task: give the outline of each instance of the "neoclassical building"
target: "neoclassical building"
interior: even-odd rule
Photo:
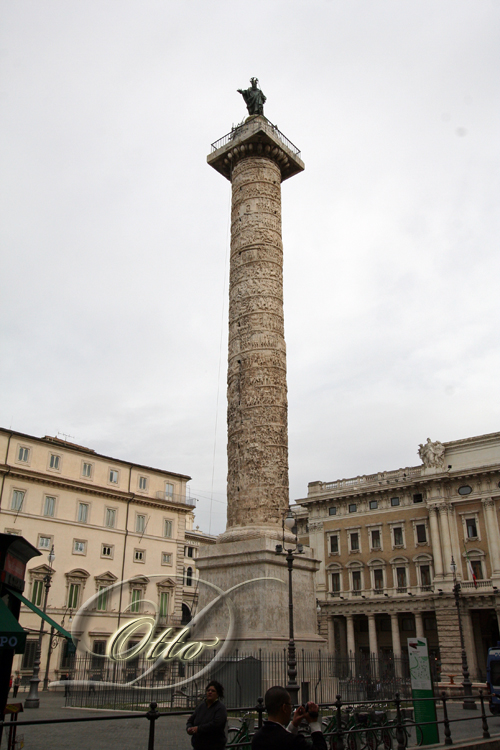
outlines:
[[[297,500],[299,539],[311,547],[315,556],[322,561],[316,582],[318,602],[321,608],[320,624],[332,653],[357,655],[406,654],[408,637],[425,636],[443,675],[461,675],[461,659],[458,618],[453,592],[454,580],[461,583],[460,606],[470,671],[474,678],[484,678],[487,649],[498,641],[500,616],[500,432],[444,443],[428,440],[418,448],[421,465],[327,482],[309,482],[307,498]]]
[[[45,594],[44,578],[49,572],[51,581],[47,604],[47,615],[70,631],[75,613],[90,597],[98,595],[91,607],[85,639],[94,653],[103,653],[109,636],[129,618],[158,609],[161,625],[177,626],[189,619],[197,598],[196,552],[199,545],[215,542],[215,538],[193,529],[195,501],[187,492],[188,476],[98,454],[94,450],[49,436],[40,438],[0,428],[0,532],[21,535],[42,553],[28,562],[24,595],[42,610]],[[41,619],[23,604],[19,621],[29,632],[25,654],[15,657],[14,667],[27,677],[32,670]],[[53,679],[72,666],[63,638],[50,658],[49,678]],[[40,676],[45,674],[50,637],[44,635]],[[130,579],[126,586],[105,592],[110,585]],[[48,558],[52,549],[55,555],[53,563]]]

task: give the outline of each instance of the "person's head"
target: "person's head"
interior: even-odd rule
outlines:
[[[253,89],[256,89],[257,87],[258,79],[254,77],[250,79],[251,84]]]
[[[206,690],[206,697],[207,703],[211,704],[219,698],[223,698],[224,694],[224,690],[222,685],[218,681],[213,680],[208,683]]]
[[[290,695],[286,689],[280,686],[273,686],[265,693],[265,705],[269,718],[284,725],[289,722],[292,712],[292,704]]]

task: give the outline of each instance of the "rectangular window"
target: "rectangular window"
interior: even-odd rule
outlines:
[[[169,599],[169,592],[161,592],[160,595],[160,617],[168,617]]]
[[[421,565],[420,568],[421,585],[425,588],[429,587],[430,589],[431,585],[430,566],[426,565]]]
[[[82,466],[82,476],[86,478],[91,478],[92,474],[92,464],[84,462]]]
[[[398,589],[406,589],[407,584],[406,581],[406,568],[404,567],[398,567],[397,569],[396,567],[397,585]]]
[[[161,562],[162,565],[172,565],[172,554],[170,553],[164,553],[166,552],[162,553]]]
[[[115,528],[116,520],[116,510],[111,508],[107,508],[106,510],[105,521],[105,526],[108,528]]]
[[[77,519],[79,523],[87,523],[89,506],[87,503],[79,503],[78,508],[78,515]]]
[[[55,497],[51,496],[45,496],[43,515],[47,517],[53,517],[55,510]]]
[[[391,500],[391,507],[395,507],[400,505],[400,501],[399,497],[392,497]]]
[[[411,617],[404,617],[402,618],[401,627],[402,631],[406,632],[410,632],[414,631],[415,627],[413,618]]]
[[[383,589],[384,587],[383,574],[383,570],[381,569],[375,569],[374,572],[374,586],[375,590],[379,591]]]
[[[23,446],[19,446],[18,455],[18,461],[23,462],[28,462],[29,460],[29,450],[28,448]]]
[[[423,496],[421,493],[417,493],[413,495],[413,502],[414,504],[423,502]]]
[[[32,603],[39,607],[42,605],[43,581],[44,580],[33,580],[32,595],[31,599]]]
[[[14,490],[13,492],[11,504],[11,510],[18,511],[18,512],[22,510],[23,503],[25,495],[25,491]]]
[[[374,510],[378,508],[378,501],[376,500],[371,500],[369,503],[369,508],[370,510]]]
[[[349,512],[349,513],[353,513],[357,512],[357,505],[353,503],[354,504],[349,504],[348,508]]]
[[[139,479],[139,490],[145,491],[147,488],[147,478],[143,476],[140,476]]]
[[[361,589],[361,572],[359,571],[353,571],[352,574],[352,587],[353,591],[360,591]]]
[[[350,534],[350,537],[351,551],[359,551],[359,534],[356,532]]]
[[[137,515],[136,518],[136,532],[139,533],[143,534],[145,532],[146,524],[146,516],[144,515]]]
[[[141,589],[133,589],[132,592],[131,604],[130,611],[133,613],[137,613],[140,611]]]
[[[77,609],[79,600],[80,590],[80,584],[71,583],[69,587],[68,600],[68,605],[67,605],[69,609]]]
[[[477,560],[472,560],[471,563],[472,568],[475,576],[477,580],[482,580],[483,578],[483,574],[481,561]]]
[[[402,527],[394,527],[393,529],[394,541],[394,546],[403,546],[403,532]]]
[[[112,559],[113,557],[114,546],[110,545],[103,544],[101,550],[101,557],[108,558]]]
[[[332,506],[330,507],[329,508],[329,515],[333,516],[337,514],[337,508],[336,506]]]
[[[340,573],[338,572],[334,572],[336,573],[332,573],[332,591],[337,593],[340,592]]]
[[[339,552],[339,540],[338,535],[335,534],[330,537],[330,552],[333,554],[338,554]]]
[[[474,518],[468,518],[467,520],[466,518],[467,537],[470,539],[476,539],[478,536],[477,532],[476,519]]]
[[[185,548],[185,556],[192,558],[194,557],[194,548],[189,546],[188,546],[186,547]]]
[[[174,491],[174,487],[171,483],[166,483],[165,486],[165,496],[168,498],[173,498]]]
[[[109,482],[115,484],[119,483],[118,482],[118,471],[110,468],[109,473]]]
[[[108,592],[106,590],[107,586],[99,586],[99,594],[97,600],[97,611],[106,611],[107,607],[107,596]]]
[[[143,550],[135,549],[134,552],[134,561],[137,562],[145,562],[145,551]]]
[[[73,553],[76,554],[85,554],[86,552],[86,541],[78,540],[74,540],[73,545]]]
[[[164,519],[164,525],[163,536],[169,538],[173,537],[172,536],[172,521],[170,520]]]
[[[51,469],[55,470],[59,470],[60,468],[60,456],[55,454],[50,454],[49,467]]]
[[[51,547],[51,537],[43,536],[39,536],[38,541],[38,548],[43,549],[50,549]]]
[[[376,529],[371,532],[372,549],[381,549],[380,531],[379,529]]]
[[[426,528],[425,524],[417,524],[416,527],[417,542],[420,543],[426,543],[427,541],[426,532]]]
[[[34,665],[35,658],[37,649],[37,640],[27,640],[26,643],[25,650],[23,655],[22,666],[21,668],[24,670],[32,670]]]

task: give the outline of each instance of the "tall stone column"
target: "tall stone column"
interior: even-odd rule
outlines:
[[[335,654],[336,649],[335,648],[335,624],[333,616],[328,616],[327,620],[328,636],[328,650],[330,654]]]
[[[443,575],[443,563],[441,549],[441,544],[439,531],[438,510],[437,506],[429,506],[429,514],[430,532],[433,556],[435,578],[441,579]]]
[[[283,305],[283,251],[281,229],[281,182],[304,169],[299,153],[264,116],[251,117],[213,147],[214,151],[208,158],[208,163],[230,180],[232,185],[230,280],[229,301],[228,413],[227,529],[220,541],[229,541],[262,535],[280,538],[282,520],[289,504],[286,360]]]
[[[489,545],[490,559],[492,571],[492,578],[498,579],[500,576],[500,536],[496,511],[494,499],[489,498],[482,501],[486,527]]]
[[[235,588],[230,597],[236,614],[232,625],[228,607],[221,606],[205,624],[203,634],[208,638],[231,632],[231,637],[241,650],[280,649],[289,642],[289,604],[293,603],[294,642],[302,649],[326,647],[325,639],[318,634],[314,579],[319,563],[309,550],[293,557],[292,590],[288,586],[287,562],[282,554],[276,554],[276,542],[282,542],[282,521],[289,505],[286,360],[283,311],[283,252],[281,230],[281,183],[304,169],[299,150],[262,115],[255,115],[213,144],[207,163],[230,181],[232,188],[230,279],[229,290],[229,348],[227,390],[228,462],[227,489],[228,513],[226,530],[217,540],[217,544],[200,547],[197,564],[200,575],[199,611],[215,597],[214,590],[204,585],[204,581],[226,591]],[[293,546],[294,537],[287,531],[284,542]]]
[[[392,642],[395,665],[395,673],[397,677],[401,677],[402,672],[401,667],[401,657],[402,653],[399,626],[399,619],[397,613],[390,613],[391,620]]]
[[[368,614],[368,622],[369,642],[370,656],[372,661],[373,669],[373,677],[378,678],[378,647],[375,614]]]
[[[452,553],[450,530],[449,523],[449,511],[447,503],[442,503],[439,507],[440,533],[442,545],[444,576],[451,576],[451,567],[450,569]]]
[[[356,654],[356,649],[354,628],[353,615],[348,614],[346,615],[347,639],[347,651],[349,657],[354,657]]]
[[[414,612],[415,623],[416,635],[417,638],[422,637],[424,637],[424,631],[423,618],[421,612]]]

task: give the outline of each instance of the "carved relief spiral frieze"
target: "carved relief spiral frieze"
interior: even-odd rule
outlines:
[[[232,177],[232,207],[229,330],[228,397],[228,526],[254,524],[279,524],[288,503],[288,451],[287,426],[286,349],[284,340],[281,217],[280,168],[271,158],[253,157],[240,159],[234,166]]]

